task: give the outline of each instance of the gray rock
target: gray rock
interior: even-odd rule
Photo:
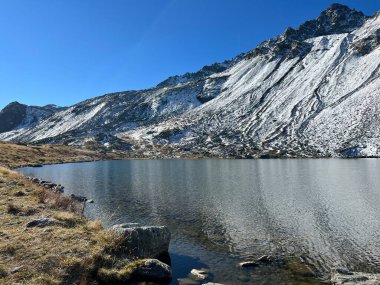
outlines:
[[[204,283],[201,285],[224,285],[220,283],[207,282],[209,283]]]
[[[256,267],[262,265],[267,265],[273,263],[275,259],[271,256],[265,255],[263,255],[255,261],[247,261],[239,263],[239,266],[243,268],[252,267]]]
[[[247,261],[239,263],[239,266],[243,268],[254,267],[256,267],[260,265],[255,261]]]
[[[44,182],[46,183],[41,183],[45,188],[50,189],[51,189],[57,186],[55,183],[49,182]]]
[[[80,202],[85,202],[89,199],[86,198],[88,197],[82,196],[71,194],[71,195],[70,197],[74,200]]]
[[[63,193],[64,191],[64,187],[61,185],[57,185],[51,189],[56,192]]]
[[[341,271],[340,269],[336,269],[332,271],[331,278],[331,283],[337,285],[342,285],[340,284],[349,285],[380,285],[380,274],[373,274],[369,273],[355,272],[345,271],[345,273],[340,273],[344,271]]]
[[[58,225],[61,223],[57,220],[52,218],[39,218],[41,219],[36,219],[29,222],[26,225],[27,228],[34,227],[44,227],[49,226]]]
[[[164,226],[140,226],[134,223],[128,224],[122,224],[113,226],[111,229],[125,237],[125,247],[130,254],[136,257],[143,258],[150,258],[157,257],[168,252],[171,234],[168,228]]]
[[[194,277],[197,280],[204,280],[208,278],[208,271],[206,270],[201,269],[201,270],[196,269],[192,269],[190,273],[190,276]]]
[[[132,276],[133,274],[133,279],[145,281],[168,281],[172,279],[172,272],[170,266],[156,259],[146,259],[139,263],[137,266],[133,271]]]

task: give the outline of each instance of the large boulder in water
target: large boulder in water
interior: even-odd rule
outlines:
[[[169,229],[164,226],[141,226],[138,224],[132,224],[120,224],[112,226],[112,230],[124,236],[125,238],[125,247],[127,251],[133,256],[141,258],[158,257],[168,252],[171,235]]]

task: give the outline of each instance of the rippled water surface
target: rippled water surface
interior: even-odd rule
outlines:
[[[145,225],[167,225],[172,233],[170,252],[175,277],[172,283],[177,284],[177,278],[185,278],[192,268],[209,268],[212,280],[226,284],[307,284],[320,283],[333,266],[346,266],[352,270],[378,272],[380,268],[380,160],[370,159],[348,160],[309,160],[149,160],[109,161],[46,166],[41,168],[22,168],[23,173],[59,183],[66,187],[66,192],[87,196],[96,202],[86,210],[89,217],[103,220],[107,224],[126,222],[138,222]],[[280,266],[271,266],[242,271],[236,265],[241,261],[256,258],[264,254],[271,254],[287,262]],[[322,278],[314,280],[313,275]]]

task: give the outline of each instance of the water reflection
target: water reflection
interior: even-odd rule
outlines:
[[[253,275],[236,269],[235,265],[240,260],[270,253],[287,257],[300,257],[318,273],[328,272],[333,265],[347,266],[354,270],[377,271],[379,267],[380,247],[379,227],[380,223],[380,193],[378,189],[380,164],[377,160],[331,160],[169,160],[113,161],[58,165],[36,168],[23,168],[24,173],[63,184],[67,192],[88,196],[96,202],[88,211],[89,217],[101,219],[108,224],[122,222],[139,222],[145,224],[160,224],[169,226],[173,234],[171,249],[172,255],[188,257],[208,265],[215,276],[216,281],[230,282],[234,284],[250,282],[255,278],[266,280],[284,280],[280,272],[257,272]],[[176,277],[182,277],[197,263],[185,262],[173,263]]]

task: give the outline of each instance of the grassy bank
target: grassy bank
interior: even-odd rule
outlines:
[[[0,165],[5,167],[12,168],[24,166],[30,166],[51,164],[86,161],[110,159],[108,160],[123,158],[126,154],[109,152],[99,152],[62,145],[49,145],[29,146],[0,142]]]
[[[89,221],[79,215],[79,205],[68,197],[53,192],[30,181],[20,174],[10,169],[18,166],[71,162],[88,160],[111,159],[118,158],[116,154],[100,154],[92,151],[80,150],[65,146],[23,146],[5,143],[0,143],[0,188],[0,284],[39,284],[43,285],[56,284],[97,284],[96,279],[101,274],[115,268],[127,268],[128,260],[122,258],[121,245],[122,241],[120,237],[104,229],[99,221]],[[26,227],[26,223],[42,217],[55,219],[56,224],[45,227]]]

